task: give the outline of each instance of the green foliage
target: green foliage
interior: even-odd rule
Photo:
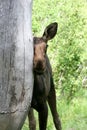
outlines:
[[[79,87],[80,84],[79,83],[78,79],[80,72],[79,73],[79,68],[81,64],[81,59],[82,47],[81,43],[82,44],[80,40],[83,40],[79,37],[81,36],[78,36],[78,32],[77,31],[80,25],[83,29],[83,23],[80,23],[81,19],[82,20],[78,15],[79,15],[77,11],[75,12],[74,10],[74,12],[70,14],[66,14],[69,12],[65,12],[65,14],[70,15],[66,17],[70,18],[69,19],[67,23],[63,27],[63,31],[60,32],[62,32],[60,41],[61,45],[59,43],[58,51],[58,55],[56,57],[57,62],[56,65],[56,73],[55,77],[56,81],[57,81],[61,84],[59,84],[62,89],[63,94],[67,94],[67,97],[73,98],[72,97],[74,93]],[[81,30],[79,30],[79,31],[83,31]],[[62,42],[61,40],[62,38]]]
[[[55,77],[56,81],[60,82],[60,87],[62,87],[62,91],[64,95],[65,93],[68,98],[72,98],[73,94],[81,87],[81,80],[79,78],[80,72],[79,68],[81,65],[81,59],[83,48],[84,50],[83,46],[85,43],[85,39],[84,32],[81,32],[84,30],[85,26],[85,18],[81,17],[80,11],[82,7],[78,4],[80,3],[75,3],[71,2],[71,9],[70,7],[67,11],[66,7],[65,10],[63,9],[64,10],[63,15],[66,16],[66,20],[67,20],[61,29],[60,35],[61,34],[60,42],[58,50],[59,51],[57,57],[56,55],[56,60],[58,61],[56,65],[56,73]],[[66,3],[67,5],[67,2]]]

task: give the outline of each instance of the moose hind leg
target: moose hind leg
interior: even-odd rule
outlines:
[[[28,114],[29,126],[30,130],[36,130],[36,120],[35,120],[33,108],[30,108],[30,110]]]
[[[47,122],[48,112],[48,108],[46,103],[42,104],[44,105],[40,105],[41,110],[40,108],[39,113],[39,126],[40,130],[46,130]]]
[[[48,97],[48,103],[50,107],[53,118],[54,123],[56,128],[56,130],[62,130],[61,125],[61,124],[58,113],[57,114],[56,101],[56,95],[54,87],[54,86],[55,85],[51,86],[51,90]]]

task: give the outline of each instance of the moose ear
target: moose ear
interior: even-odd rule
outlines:
[[[53,36],[55,36],[57,32],[58,25],[55,21],[54,23],[52,23],[46,27],[42,37],[43,37],[44,40],[47,41],[53,38],[55,37]]]

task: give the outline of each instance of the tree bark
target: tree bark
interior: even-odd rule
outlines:
[[[33,75],[32,71],[33,61],[33,47],[32,40],[31,21],[31,17],[32,11],[31,13],[32,7],[32,0],[0,0],[0,130],[21,130],[23,124],[27,114],[27,112],[30,106],[32,94],[33,84]]]

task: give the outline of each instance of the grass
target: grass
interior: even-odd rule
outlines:
[[[62,113],[62,117],[60,118],[62,118],[63,130],[86,130],[87,128],[87,104],[86,99],[87,97],[84,97],[80,95],[80,97],[79,95],[76,99],[75,97],[70,104],[66,104],[64,105],[63,103],[63,110],[61,111],[64,111],[60,113]],[[62,108],[61,106],[60,108]],[[87,94],[87,91],[86,92]],[[84,93],[85,95],[85,92]]]
[[[82,90],[79,91],[76,96],[69,104],[62,98],[61,101],[58,97],[57,102],[57,106],[61,121],[62,121],[62,126],[63,130],[87,130],[87,90],[82,89]],[[47,130],[55,130],[53,123],[51,113],[49,109],[48,121],[47,128]],[[25,123],[22,130],[29,130],[28,127],[28,120],[26,119]],[[38,130],[38,125],[37,112],[35,112],[36,117],[37,121],[37,130]]]

